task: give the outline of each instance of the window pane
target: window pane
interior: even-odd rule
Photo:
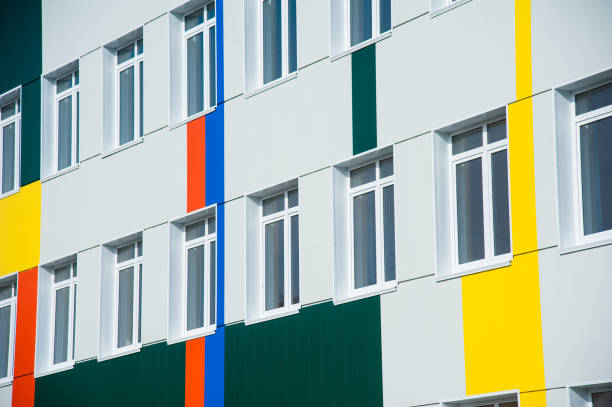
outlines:
[[[298,191],[299,190],[295,189],[288,192],[288,207],[290,208],[295,207],[299,205],[299,198]]]
[[[197,25],[202,24],[204,20],[203,17],[203,9],[199,9],[199,10],[185,16],[185,31],[197,26]]]
[[[578,115],[612,104],[612,83],[610,83],[583,93],[576,95],[575,99],[576,113]]]
[[[55,312],[54,335],[54,350],[53,363],[55,364],[67,361],[69,324],[70,291],[70,287],[65,287],[55,292]]]
[[[210,244],[210,281],[210,324],[214,324],[216,321],[216,241],[212,241]]]
[[[143,63],[142,60],[139,64],[139,136],[142,137],[143,135],[143,74],[144,76],[143,67]]]
[[[3,106],[0,110],[0,116],[2,120],[6,119],[11,116],[15,115],[16,112],[15,107],[15,101],[13,101],[8,104]]]
[[[507,150],[502,150],[491,155],[492,198],[493,225],[494,229],[494,256],[502,254],[509,253],[511,240],[510,231],[509,197],[508,196],[508,177],[507,154]]]
[[[201,221],[187,226],[186,229],[186,241],[188,241],[196,239],[205,235],[205,221]]]
[[[72,87],[72,74],[71,74],[57,80],[56,85],[56,93],[60,93]]]
[[[391,30],[391,0],[380,0],[380,32],[382,33]]]
[[[602,392],[592,393],[592,399],[593,407],[612,407],[612,391],[608,391],[606,392]]]
[[[216,35],[215,27],[210,27],[209,30],[209,88],[209,106],[216,106],[216,40],[215,33]]]
[[[350,186],[351,188],[359,186],[376,180],[376,167],[375,163],[350,171]]]
[[[136,243],[136,252],[137,257],[141,257],[143,254],[143,244],[141,240]]]
[[[501,403],[500,402],[499,407],[518,407],[518,403],[515,401],[511,402]]]
[[[134,267],[129,267],[119,272],[119,287],[118,320],[117,348],[133,344],[133,321],[134,293]]]
[[[58,103],[58,171],[68,167],[71,165],[72,157],[72,96],[68,96],[68,97],[61,99]]]
[[[376,284],[376,244],[375,221],[375,191],[370,192],[357,196],[353,197],[353,235],[354,245],[353,249],[354,257],[354,286],[356,289]]]
[[[583,226],[585,235],[604,231],[612,229],[612,117],[608,117],[580,127],[581,166],[582,184]]]
[[[207,20],[209,20],[215,17],[215,5],[214,1],[209,4],[208,4],[206,8],[207,10]]]
[[[131,245],[124,246],[117,249],[117,262],[120,263],[129,260],[133,259],[135,256],[134,248],[134,244],[129,244]]]
[[[2,174],[2,193],[8,192],[14,189],[15,179],[15,132],[16,126],[14,122],[13,122],[3,128],[3,135]]]
[[[0,301],[8,299],[12,297],[12,284],[11,284],[0,287]]]
[[[54,277],[54,282],[57,283],[63,281],[64,281],[70,278],[70,270],[71,266],[67,264],[67,266],[62,267],[55,270]]]
[[[266,199],[264,199],[262,204],[263,208],[263,216],[267,216],[274,213],[284,210],[285,208],[284,194],[282,194]]]
[[[134,139],[135,110],[134,101],[135,103],[134,85],[134,67],[132,66],[120,72],[119,109],[119,130],[120,132],[119,145],[122,145]]]
[[[351,47],[371,38],[372,36],[372,0],[350,0],[350,41]]]
[[[393,158],[391,157],[380,161],[380,178],[384,178],[390,176],[394,174],[393,167]]]
[[[394,207],[394,186],[392,185],[383,188],[383,219],[384,241],[384,265],[385,281],[390,281],[395,280],[396,276],[395,247],[395,230]]]
[[[284,306],[284,221],[280,220],[265,225],[265,310],[270,310]]]
[[[298,215],[296,215],[291,217],[290,223],[291,229],[291,243],[290,241],[291,249],[291,292],[292,304],[296,304],[299,303],[299,219]]]
[[[214,217],[212,217],[208,219],[208,233],[211,234],[216,232],[216,218]]]
[[[73,271],[72,269],[73,273],[73,277],[76,277],[77,275],[77,263],[73,263]]]
[[[487,125],[487,142],[488,144],[496,142],[502,140],[506,138],[506,119]]]
[[[139,39],[137,42],[137,53],[138,55],[142,54],[144,49],[143,44],[143,39]]]
[[[188,249],[187,262],[187,329],[190,330],[203,327],[204,323],[204,258],[205,254],[204,249],[204,244],[196,247]]]
[[[289,72],[295,72],[297,69],[297,35],[296,4],[296,0],[288,0],[288,35],[289,33],[288,43]]]
[[[204,93],[203,70],[204,61],[203,48],[203,34],[201,32],[187,39],[187,88],[188,110],[188,115],[190,116],[203,110],[203,97]]]
[[[131,44],[117,51],[117,63],[118,65],[134,57],[134,45],[132,42]]]
[[[11,306],[6,306],[0,309],[0,378],[8,377],[9,346],[10,340]]]
[[[263,60],[264,84],[272,81],[282,76],[282,35],[281,12],[281,4],[282,0],[263,0]]]
[[[79,84],[79,72],[78,70],[74,72],[74,84],[77,85]]]
[[[482,162],[481,157],[473,160],[456,165],[456,181],[458,256],[460,264],[484,258],[484,231],[483,208],[482,169]]]
[[[472,149],[477,148],[482,146],[482,131],[481,127],[476,129],[472,130],[452,137],[452,154],[458,154]]]

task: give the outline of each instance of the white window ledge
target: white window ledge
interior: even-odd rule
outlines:
[[[101,157],[104,158],[110,156],[134,146],[139,144],[143,142],[144,138],[145,137],[138,137],[138,138],[113,149],[103,153]]]
[[[297,77],[298,71],[294,71],[285,76],[284,76],[266,84],[261,87],[245,93],[245,99],[247,99],[263,92],[270,89],[280,85]]]
[[[57,373],[68,370],[73,369],[75,364],[75,360],[68,362],[60,364],[62,365],[55,366],[47,370],[42,371],[38,372],[34,371],[34,377],[37,378]]]
[[[67,173],[74,171],[79,168],[79,163],[78,163],[63,169],[48,176],[44,177],[41,178],[41,183],[52,180],[53,179],[61,176]]]
[[[140,352],[142,345],[143,344],[137,344],[139,345],[130,346],[125,349],[122,349],[107,355],[100,356],[96,359],[100,362],[111,359],[135,353]]]
[[[578,244],[576,245],[563,248],[560,251],[560,255],[563,255],[599,247],[611,245],[612,243],[612,238],[606,238],[600,240],[594,241],[587,243]]]
[[[360,43],[345,50],[337,54],[330,57],[330,63],[344,57],[370,45],[385,39],[391,36],[393,30],[390,30],[385,32]]]
[[[218,105],[216,105],[207,109],[192,115],[182,120],[176,122],[169,125],[169,130],[172,130],[181,126],[189,122],[199,118],[208,114],[215,111],[217,106]]]
[[[10,196],[15,194],[19,192],[20,188],[18,187],[13,190],[4,194],[0,195],[0,199],[3,199]]]
[[[455,272],[450,274],[437,276],[436,281],[439,282],[469,275],[488,271],[501,268],[506,267],[511,265],[511,259],[493,262],[472,268],[458,272]]]
[[[178,343],[211,335],[216,333],[216,326],[213,327],[199,330],[197,332],[186,334],[182,336],[174,338],[168,338],[167,343],[169,345]]]
[[[333,301],[334,305],[338,305],[349,302],[371,297],[393,292],[397,290],[397,281],[393,281],[392,285],[388,284],[381,286],[375,286],[369,291],[347,297],[339,298],[334,298]]]
[[[457,0],[449,5],[435,10],[430,11],[430,17],[433,18],[457,7],[468,2],[473,1],[471,0]]]
[[[4,379],[1,381],[0,382],[0,388],[12,385],[13,379],[14,378],[9,378],[11,379]]]
[[[283,308],[276,310],[261,317],[256,318],[251,320],[245,320],[245,325],[250,325],[267,321],[296,314],[299,313],[300,305],[298,304],[291,307]]]

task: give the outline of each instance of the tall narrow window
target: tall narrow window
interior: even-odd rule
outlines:
[[[501,120],[480,126],[452,137],[452,151],[451,170],[454,181],[454,202],[456,254],[455,264],[459,271],[467,267],[476,267],[484,262],[508,260],[511,249],[508,167],[508,146],[506,132],[506,120]]]
[[[185,253],[186,275],[185,281],[186,301],[186,311],[185,315],[186,321],[186,333],[195,333],[211,329],[216,322],[216,217],[211,217],[185,226]]]
[[[258,0],[260,4],[260,49],[261,85],[264,85],[289,74],[297,70],[297,53],[296,0]]]
[[[0,284],[0,383],[11,380],[13,372],[13,361],[14,347],[15,329],[16,307],[17,285],[15,281]]]
[[[216,28],[215,1],[189,14],[184,17],[184,37],[186,52],[186,76],[187,116],[192,116],[216,105]]]
[[[117,50],[118,117],[118,134],[116,145],[120,146],[134,140],[138,137],[142,137],[143,133],[142,119],[143,99],[142,85],[143,69],[143,40],[139,39]]]
[[[1,170],[1,192],[0,196],[8,194],[16,190],[19,185],[19,157],[20,137],[21,133],[20,128],[20,103],[19,99],[15,99],[0,107],[0,121],[1,137],[0,148]]]
[[[261,224],[262,228],[263,268],[262,288],[263,294],[263,310],[266,312],[299,304],[299,200],[297,188],[262,200],[262,213]]]
[[[395,235],[393,158],[389,157],[361,167],[350,170],[350,188],[349,193],[351,217],[350,222],[352,242],[351,246],[353,278],[351,286],[352,290],[357,293],[373,286],[383,286],[387,283],[391,283],[396,279],[395,260]]]
[[[347,23],[346,25],[348,42],[345,47],[349,48],[355,46],[387,31],[391,29],[391,0],[347,0]]]
[[[141,317],[140,312],[141,308],[142,288],[141,284],[143,268],[142,262],[143,250],[143,246],[142,241],[139,241],[117,248],[116,253],[115,317],[116,336],[115,348],[119,349],[136,345],[140,343],[141,337]]]
[[[78,152],[79,98],[79,74],[77,70],[61,78],[56,81],[56,130],[57,162],[56,169],[58,171],[76,164],[78,161]]]
[[[72,263],[55,269],[53,279],[53,312],[54,322],[52,327],[53,331],[53,344],[52,365],[59,365],[74,360],[74,336],[75,318],[76,314],[77,270],[76,263]]]

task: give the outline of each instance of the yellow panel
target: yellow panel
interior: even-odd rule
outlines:
[[[41,183],[37,181],[20,188],[20,192],[0,200],[0,276],[29,269],[38,265],[40,248],[41,191]]]
[[[520,407],[546,407],[546,391],[538,391],[536,392],[521,393],[520,398]]]

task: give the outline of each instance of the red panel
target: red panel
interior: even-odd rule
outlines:
[[[18,273],[18,283],[16,325],[14,375],[16,377],[32,374],[34,370],[36,327],[37,282],[38,278],[38,269],[35,268]]]
[[[204,407],[204,391],[205,369],[205,337],[186,341],[185,366],[185,407]]]
[[[205,116],[192,121],[187,124],[187,213],[205,207]]]
[[[13,380],[12,397],[12,407],[34,407],[35,391],[35,380],[33,374],[29,374],[29,375],[18,377]]]

